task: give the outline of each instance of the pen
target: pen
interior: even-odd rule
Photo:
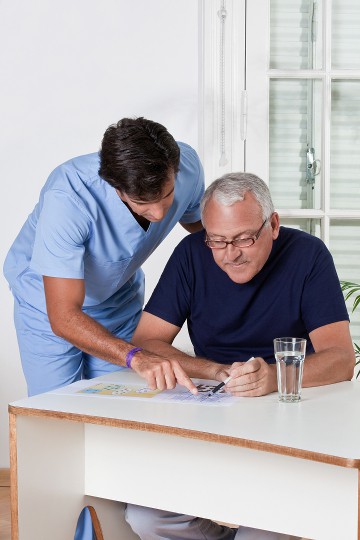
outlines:
[[[211,391],[207,396],[207,397],[211,397],[212,396],[220,390],[221,390],[221,388],[230,381],[232,377],[230,376],[228,376],[225,380],[212,389]],[[252,357],[247,360],[247,362],[253,361],[255,357]]]

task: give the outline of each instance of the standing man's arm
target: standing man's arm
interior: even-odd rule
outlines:
[[[176,360],[186,372],[188,376],[221,381],[225,380],[228,375],[227,370],[229,367],[204,358],[194,357],[184,353],[171,345],[181,328],[170,323],[156,316],[144,311],[133,336],[132,342],[136,345],[146,348],[146,349],[169,359]]]
[[[79,279],[56,278],[47,276],[43,276],[47,310],[49,319],[53,332],[86,353],[93,355],[120,366],[125,366],[125,356],[134,346],[114,336],[104,327],[82,311],[82,307],[85,296],[85,287],[84,280]],[[174,388],[177,382],[196,394],[195,386],[176,360],[162,358],[156,354],[145,351],[140,351],[133,357],[132,367],[138,374],[145,378],[150,388],[159,389]]]

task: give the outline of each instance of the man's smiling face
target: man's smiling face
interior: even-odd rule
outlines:
[[[246,192],[243,201],[239,201],[230,206],[221,205],[212,197],[208,202],[203,212],[203,220],[208,240],[223,240],[230,241],[242,238],[254,238],[267,216],[263,217],[261,207],[252,193]],[[265,224],[258,237],[252,245],[247,247],[236,247],[230,244],[221,249],[212,249],[212,253],[216,263],[229,277],[233,281],[240,284],[247,283],[262,269],[270,254],[274,240],[279,236],[279,217],[275,211]]]

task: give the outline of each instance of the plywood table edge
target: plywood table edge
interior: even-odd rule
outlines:
[[[360,540],[360,469],[358,472],[358,540]]]
[[[112,427],[145,431],[207,441],[235,446],[294,457],[338,466],[360,470],[360,459],[347,458],[294,448],[263,442],[200,431],[163,425],[154,424],[136,421],[86,415],[57,411],[19,407],[13,405],[9,405],[9,414],[18,415],[48,418],[66,420],[90,424],[94,424]]]
[[[11,511],[11,540],[18,540],[19,535],[18,522],[18,488],[17,465],[17,444],[16,421],[16,415],[9,410],[9,424],[10,446],[10,489]]]

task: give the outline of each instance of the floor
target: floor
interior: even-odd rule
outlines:
[[[0,487],[0,540],[11,540],[10,517],[10,487]]]

